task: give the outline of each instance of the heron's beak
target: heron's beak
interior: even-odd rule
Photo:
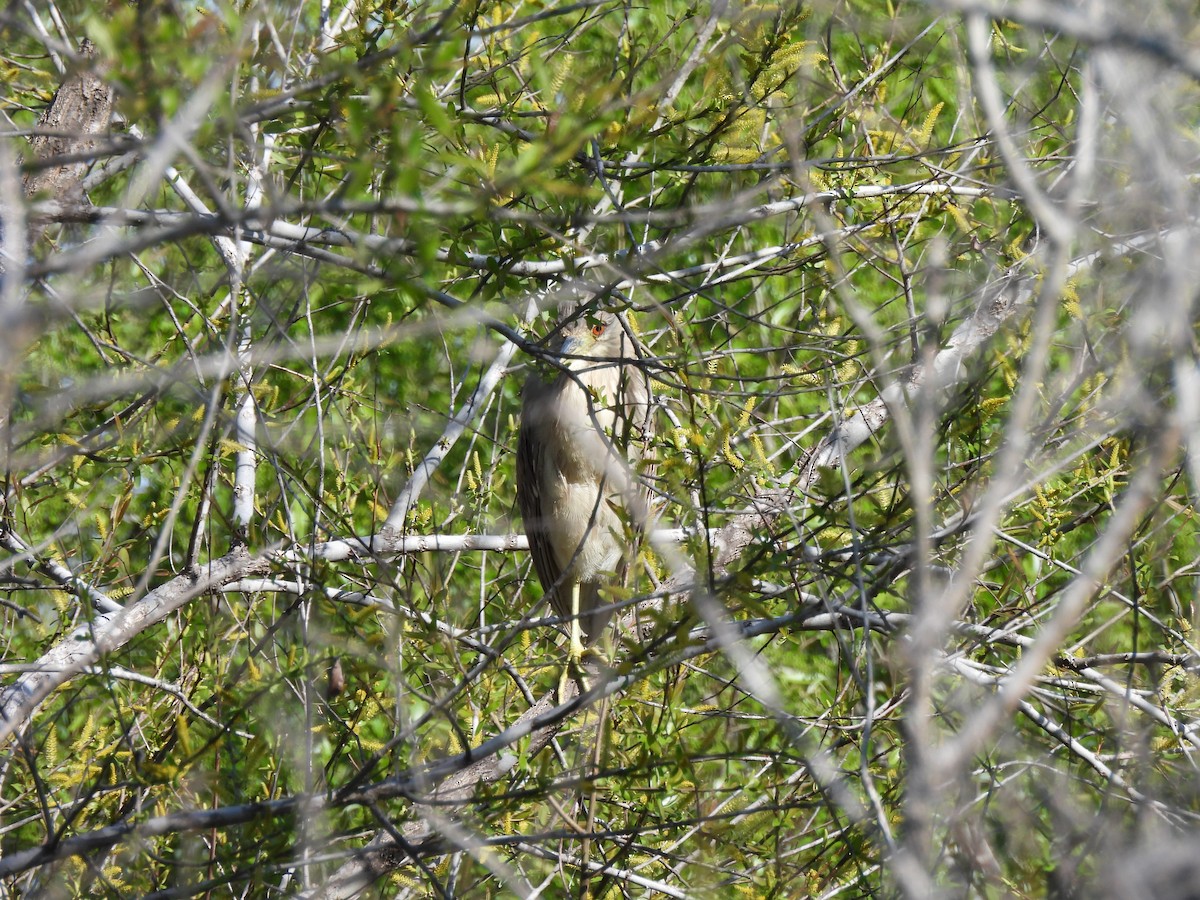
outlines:
[[[570,357],[584,353],[582,342],[578,337],[566,336],[559,348],[558,353],[560,357]],[[567,358],[566,362],[571,361]]]

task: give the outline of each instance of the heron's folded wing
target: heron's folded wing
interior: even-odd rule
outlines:
[[[537,436],[539,419],[544,413],[545,399],[542,395],[545,389],[541,384],[526,384],[517,449],[517,497],[536,572],[545,592],[550,594],[563,574],[555,558],[543,505],[544,499],[541,488],[545,467],[543,443]]]

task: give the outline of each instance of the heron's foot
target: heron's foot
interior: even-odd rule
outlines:
[[[571,640],[568,649],[568,658],[562,670],[556,690],[556,700],[560,704],[572,695],[569,691],[569,687],[573,682],[577,687],[577,694],[582,694],[589,690],[595,678],[608,663],[604,656],[594,648],[584,647],[581,641]]]

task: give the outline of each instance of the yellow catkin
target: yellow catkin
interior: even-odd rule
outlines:
[[[734,452],[731,446],[729,435],[724,437],[722,445],[722,452],[728,464],[737,471],[744,467],[744,461],[739,458]]]
[[[753,396],[748,398],[739,417],[736,428],[740,431],[744,430],[748,427],[751,416],[757,403],[757,398]]]
[[[1064,310],[1074,319],[1081,320],[1083,316],[1079,295],[1072,281],[1067,281],[1062,288],[1063,306]]]
[[[642,556],[643,561],[646,569],[653,577],[656,583],[665,580],[665,573],[657,557],[651,550],[647,549]]]
[[[192,746],[189,723],[187,717],[183,714],[176,715],[175,726],[175,732],[180,750],[186,755],[190,755],[192,751]]]
[[[962,232],[967,233],[972,232],[972,227],[970,222],[965,213],[954,203],[948,203],[944,208]]]
[[[123,867],[115,864],[104,867],[103,871],[107,889],[125,890],[128,886],[121,877],[124,873]]]
[[[485,173],[488,180],[490,181],[494,180],[501,146],[497,143],[491,146],[488,151],[485,160]]]
[[[759,463],[765,470],[772,474],[775,474],[775,469],[767,455],[761,438],[757,433],[751,436],[751,443]]]
[[[88,717],[72,748],[72,755],[76,755],[85,751],[95,735],[96,729],[95,717],[93,713],[89,713]]]
[[[881,130],[869,129],[867,133],[875,142],[877,152],[882,153],[891,152],[908,143],[902,134],[892,130]]]
[[[562,89],[568,76],[573,64],[573,57],[569,55],[563,57],[552,78],[551,85],[551,91],[552,95],[559,93]]]
[[[923,147],[929,143],[933,128],[940,112],[945,104],[939,101],[927,115],[920,129],[914,137],[914,141],[919,147]]]

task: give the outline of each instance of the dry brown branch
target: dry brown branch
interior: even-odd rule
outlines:
[[[100,143],[99,136],[108,131],[113,105],[113,92],[97,65],[95,46],[86,38],[80,45],[77,70],[64,81],[50,105],[39,118],[37,128],[31,139],[32,158],[31,169],[24,179],[24,189],[29,198],[39,197],[77,206],[85,202],[80,186],[84,173],[93,161],[94,153]]]

